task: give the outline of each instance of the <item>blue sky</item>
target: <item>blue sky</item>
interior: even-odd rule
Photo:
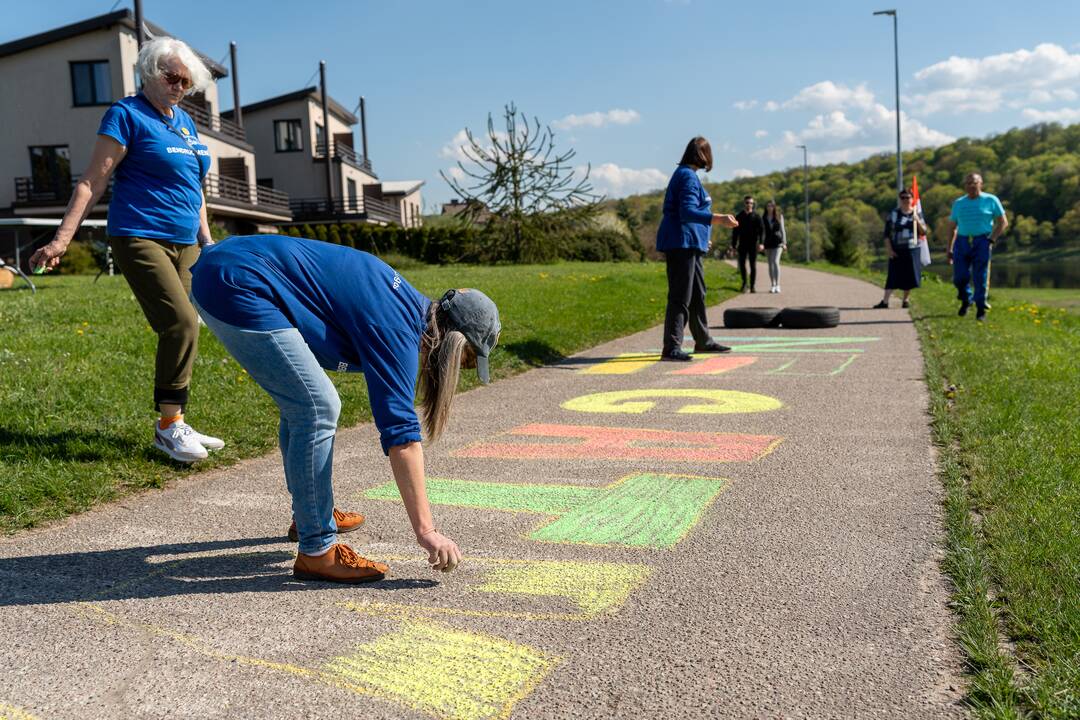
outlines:
[[[424,179],[427,209],[452,196],[438,172],[454,166],[455,142],[463,128],[482,129],[488,115],[510,101],[555,127],[558,147],[575,149],[582,164],[591,162],[595,186],[613,197],[663,186],[689,137],[703,133],[715,151],[714,181],[801,164],[800,141],[809,145],[811,163],[856,159],[894,147],[892,26],[889,18],[871,16],[874,10],[896,7],[899,11],[901,90],[905,148],[940,144],[962,136],[981,136],[1043,120],[1080,121],[1080,3],[1042,0],[985,2],[838,0],[827,2],[738,3],[698,0],[546,0],[536,3],[443,0],[377,1],[187,0],[183,3],[143,0],[147,17],[215,59],[227,58],[229,40],[239,42],[242,100],[247,103],[298,89],[313,79],[319,60],[327,60],[330,94],[350,109],[362,93],[368,102],[370,156],[382,180]],[[113,0],[0,0],[5,9],[0,43],[110,11]],[[220,88],[225,108],[232,105],[228,80]]]

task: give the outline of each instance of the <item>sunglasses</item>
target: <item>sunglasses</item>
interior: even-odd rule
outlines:
[[[191,78],[182,75],[178,73],[167,71],[163,71],[161,76],[167,85],[175,85],[180,84],[183,90],[187,90],[191,88],[193,84]]]

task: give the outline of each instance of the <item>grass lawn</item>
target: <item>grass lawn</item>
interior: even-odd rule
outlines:
[[[957,638],[968,661],[971,680],[967,697],[978,718],[1080,718],[1080,369],[1080,290],[991,288],[992,308],[985,323],[958,317],[954,287],[933,277],[912,295],[912,311],[922,340],[940,471],[946,490],[947,555],[944,568],[954,585],[953,603],[957,618]],[[813,267],[881,282],[882,275],[814,263]]]
[[[0,290],[0,389],[0,531],[10,532],[79,511],[140,489],[161,487],[174,478],[269,452],[277,446],[277,412],[272,403],[204,327],[194,376],[188,418],[197,428],[226,439],[227,448],[190,468],[174,463],[152,447],[152,381],[156,335],[151,331],[122,277],[104,277],[95,284],[89,276],[34,277],[40,291],[35,296],[26,290]],[[661,263],[570,263],[546,266],[455,267],[411,267],[401,271],[422,293],[437,296],[449,287],[476,286],[498,303],[504,328],[500,346],[491,354],[492,375],[497,379],[662,322],[666,298],[665,268]],[[342,427],[371,419],[362,376],[330,373],[343,400]],[[735,271],[722,263],[708,262],[709,303],[719,302],[736,291]],[[463,373],[463,388],[476,383],[475,373]]]

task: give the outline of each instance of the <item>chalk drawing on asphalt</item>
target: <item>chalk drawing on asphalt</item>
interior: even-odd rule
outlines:
[[[490,635],[457,630],[444,625],[416,620],[393,623],[396,628],[360,646],[351,654],[333,658],[317,668],[223,652],[202,638],[149,623],[128,620],[95,603],[75,603],[68,607],[85,618],[113,627],[118,626],[170,640],[185,649],[228,666],[246,667],[260,671],[285,674],[416,709],[440,720],[484,720],[507,717],[517,702],[526,697],[561,660],[558,656]],[[452,687],[431,681],[433,677],[453,677],[428,672],[463,672]],[[458,666],[462,663],[481,666],[473,672]]]
[[[623,353],[600,363],[591,365],[578,372],[582,374],[595,374],[604,375],[629,374],[637,372],[651,366],[660,360],[660,353]]]
[[[490,635],[465,631],[426,621],[406,620],[399,631],[384,635],[324,664],[322,671],[341,680],[345,686],[364,693],[392,699],[408,707],[445,720],[484,720],[508,717],[516,703],[529,695],[560,661],[559,657],[528,646]]]
[[[478,441],[452,452],[452,456],[468,458],[534,459],[657,460],[676,462],[749,462],[760,458],[772,451],[782,439],[775,436],[728,433],[672,431],[649,429],[546,424],[529,424],[515,428],[492,439]],[[533,437],[533,441],[514,441],[515,437]],[[552,442],[551,439],[560,439],[566,442]]]
[[[346,601],[342,606],[359,613],[387,617],[468,617],[501,618],[529,621],[588,621],[602,615],[615,614],[631,594],[650,576],[650,569],[643,564],[596,562],[479,558],[470,556],[456,572],[470,582],[463,596],[459,589],[451,600],[468,607],[427,604],[390,603],[379,601]],[[489,594],[494,601],[498,596],[511,595],[518,597],[514,607],[530,607],[530,601],[536,603],[531,610],[486,609],[484,601]],[[387,557],[397,569],[414,564],[419,571],[427,567],[425,557]],[[483,580],[471,582],[477,573]]]
[[[721,478],[652,473],[634,473],[607,486],[598,488],[570,485],[542,484],[517,484],[429,478],[427,485],[429,500],[434,505],[479,508],[544,515],[547,519],[525,535],[528,539],[545,542],[608,546],[640,547],[659,549],[672,547],[685,537],[729,481]],[[400,496],[393,481],[369,489],[363,496],[369,499],[400,501]]]
[[[665,398],[699,400],[703,402],[681,405],[676,412],[682,414],[723,414],[764,412],[779,409],[783,404],[775,398],[761,394],[732,390],[706,389],[667,388],[663,389],[640,389],[603,392],[580,396],[563,402],[561,407],[568,410],[587,413],[614,413],[643,414],[653,409],[657,404],[657,400]]]
[[[0,702],[0,720],[38,720],[37,718],[20,707]]]
[[[754,364],[759,359],[755,356],[729,355],[725,354],[709,357],[701,361],[690,363],[687,367],[667,373],[673,375],[716,375],[725,373]]]

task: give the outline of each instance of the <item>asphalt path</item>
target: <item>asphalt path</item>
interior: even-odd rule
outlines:
[[[657,362],[660,327],[599,346],[567,360],[458,396],[447,436],[425,449],[436,523],[462,547],[466,560],[454,574],[433,574],[413,540],[372,425],[340,432],[334,461],[337,506],[366,514],[366,525],[344,538],[363,555],[391,563],[388,579],[361,587],[292,580],[288,498],[277,454],[202,474],[0,542],[0,646],[7,664],[0,678],[0,718],[487,718],[960,717],[960,664],[951,636],[946,585],[940,572],[941,514],[918,339],[906,310],[870,310],[881,290],[855,280],[785,267],[781,295],[747,293],[709,311],[714,336],[735,352],[686,363]],[[721,327],[724,306],[840,306],[841,326],[822,330],[731,330]]]

